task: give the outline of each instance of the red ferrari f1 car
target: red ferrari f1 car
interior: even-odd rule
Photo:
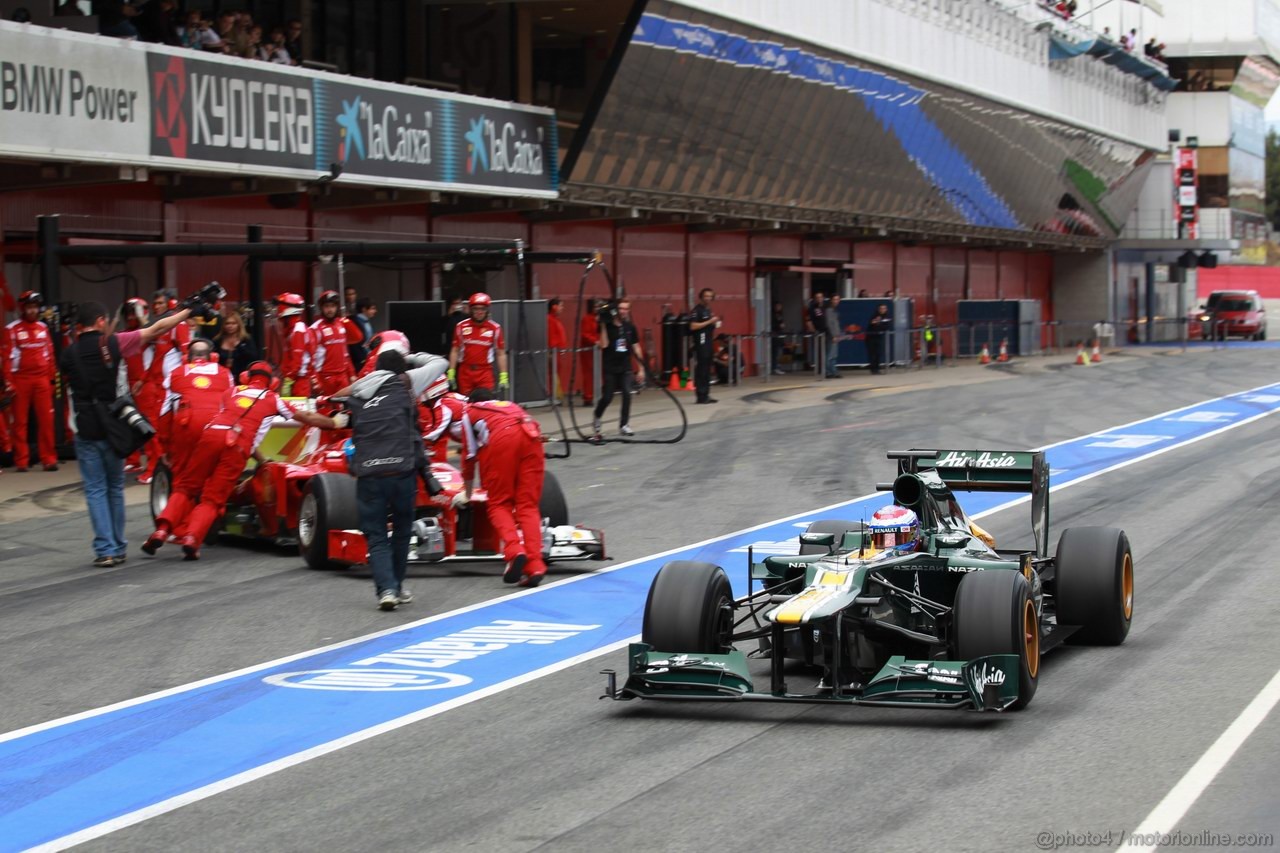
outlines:
[[[272,427],[258,450],[270,463],[249,470],[229,500],[220,530],[230,536],[269,540],[282,545],[297,545],[308,566],[314,569],[340,569],[367,563],[367,542],[360,530],[355,478],[349,474],[344,446],[350,430],[321,430],[289,423]],[[468,505],[455,509],[452,499],[465,487],[460,473],[452,464],[434,463],[430,469],[443,491],[429,497],[423,480],[419,481],[410,561],[501,560],[500,542],[488,519],[484,491],[476,488]],[[547,562],[606,558],[602,531],[570,524],[566,498],[555,476],[546,473],[541,500],[543,523],[543,555]],[[150,506],[154,518],[165,508],[173,482],[170,469],[163,462],[158,465],[151,485]]]

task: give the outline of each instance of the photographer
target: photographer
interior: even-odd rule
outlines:
[[[639,337],[630,315],[630,301],[623,299],[614,306],[609,304],[598,314],[599,346],[602,351],[602,394],[594,410],[593,426],[595,435],[599,437],[602,431],[601,417],[610,404],[615,392],[621,393],[622,399],[619,432],[625,436],[634,436],[634,431],[629,425],[632,389],[634,378],[631,365],[633,356],[639,362],[638,371],[640,379],[644,380],[643,352],[638,342]]]
[[[103,422],[105,407],[95,405],[95,400],[110,406],[118,400],[118,367],[122,360],[138,354],[143,347],[186,321],[196,307],[203,313],[209,310],[202,300],[203,292],[187,301],[181,309],[142,329],[112,333],[108,326],[106,309],[98,302],[81,303],[77,317],[79,337],[61,353],[59,367],[70,389],[75,412],[75,446],[89,514],[94,530],[94,567],[107,568],[126,562],[126,544],[124,536],[125,511],[123,498],[124,458],[115,451],[108,439],[107,426]]]

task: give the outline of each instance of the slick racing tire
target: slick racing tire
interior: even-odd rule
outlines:
[[[355,478],[339,473],[321,473],[311,478],[307,485],[299,511],[298,528],[299,550],[308,566],[317,570],[329,570],[345,568],[346,564],[329,560],[328,535],[329,530],[359,529],[359,513]]]
[[[1134,573],[1131,549],[1126,535],[1121,529],[1104,527],[1078,527],[1065,530],[1060,537],[1055,558],[1056,572],[1055,596],[1057,621],[1062,626],[1080,626],[1079,630],[1068,637],[1068,641],[1096,645],[1119,645],[1125,640],[1131,624],[1134,601]]]
[[[157,524],[157,520],[167,504],[172,491],[173,480],[172,473],[166,461],[160,460],[154,470],[149,493],[149,506],[151,514],[153,527]]]
[[[691,561],[671,561],[662,567],[651,585],[644,612],[642,640],[656,651],[682,653],[722,654],[729,651],[733,617],[733,600],[731,586],[723,569],[710,563]]]
[[[556,477],[548,471],[544,476],[544,481],[539,506],[541,518],[549,519],[549,527],[561,526],[570,524],[567,502],[562,489]]]
[[[860,522],[841,520],[820,520],[811,523],[806,529],[805,533],[832,533],[836,535],[836,545],[838,548],[844,535],[850,532],[861,532],[865,531],[865,525]],[[826,554],[826,550],[820,546],[809,544],[800,544],[799,555]]]
[[[972,571],[964,577],[958,586],[952,611],[957,659],[966,661],[989,655],[1017,655],[1019,659],[1018,700],[1009,708],[1020,711],[1029,704],[1037,689],[1040,660],[1040,626],[1034,603],[1030,596],[1029,585],[1021,573],[1013,570]]]

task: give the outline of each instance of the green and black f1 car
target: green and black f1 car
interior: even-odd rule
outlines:
[[[840,520],[815,521],[801,537],[798,556],[770,556],[757,564],[751,556],[748,595],[735,600],[725,570],[709,563],[678,561],[665,564],[652,583],[645,609],[641,643],[629,646],[627,679],[619,689],[615,672],[607,670],[607,696],[614,699],[755,700],[1012,711],[1026,707],[1036,691],[1042,654],[1066,640],[1103,645],[1122,644],[1131,624],[1134,592],[1133,559],[1126,534],[1117,528],[1081,527],[1064,530],[1053,556],[1048,555],[1049,475],[1043,452],[943,450],[889,452],[900,472],[893,484],[878,484],[918,517],[919,535],[913,551],[879,550],[864,523]],[[1030,492],[1034,550],[1003,550],[964,513],[954,495],[959,491]],[[801,662],[821,678],[808,691],[788,689],[786,660]],[[771,659],[768,687],[757,690],[740,644],[757,643],[750,656]]]

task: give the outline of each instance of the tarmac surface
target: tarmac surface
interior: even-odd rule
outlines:
[[[1084,835],[1134,831],[1276,673],[1275,566],[1280,445],[1272,416],[1053,493],[1050,541],[1069,525],[1123,526],[1133,544],[1138,592],[1133,630],[1121,648],[1064,648],[1046,656],[1036,699],[1024,713],[1000,715],[793,705],[601,703],[602,666],[625,670],[625,654],[614,651],[88,841],[84,849],[119,851],[278,850],[744,850],[865,848],[880,850],[1085,849]],[[883,452],[912,446],[1035,448],[1279,380],[1280,352],[1267,346],[1223,350],[1130,348],[1088,368],[1071,365],[1071,355],[823,380],[784,376],[713,391],[717,405],[695,406],[685,391],[688,434],[675,445],[572,445],[571,458],[549,462],[566,491],[574,521],[605,529],[612,558],[630,560],[869,493],[894,472]],[[149,560],[138,549],[150,527],[143,487],[129,486],[129,562],[112,570],[91,569],[90,531],[73,463],[58,471],[0,475],[0,732],[7,732],[509,595],[496,564],[411,567],[416,603],[391,614],[376,611],[367,573],[314,573],[287,549],[224,541],[193,564],[170,552]],[[1182,833],[1279,833],[1280,714],[1271,713],[1175,826]],[[674,437],[681,418],[663,394],[639,394],[632,422],[640,438]],[[981,521],[1005,546],[1029,539],[1026,505],[999,511]],[[549,581],[592,570],[594,564],[554,566]]]

